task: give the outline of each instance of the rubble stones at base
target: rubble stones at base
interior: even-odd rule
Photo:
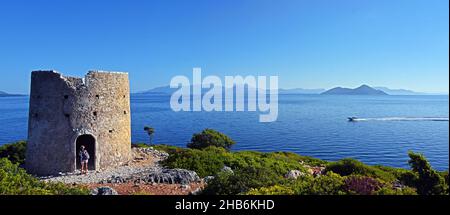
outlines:
[[[168,169],[160,166],[158,162],[154,162],[150,163],[142,163],[145,165],[125,165],[102,171],[90,171],[86,174],[80,174],[79,169],[72,173],[62,173],[57,176],[52,176],[40,177],[40,180],[48,182],[61,182],[67,184],[93,184],[97,183],[102,184],[117,184],[128,183],[130,182],[139,185],[147,184],[149,185],[158,183],[175,184],[179,184],[186,185],[195,182],[201,182],[201,180],[197,173],[193,171],[182,169]],[[153,160],[160,161],[166,159],[169,155],[165,152],[161,152],[151,148],[133,148],[133,152],[134,158],[143,157],[149,157]]]
[[[200,179],[196,172],[188,170],[182,169],[154,169],[156,170],[150,172],[147,176],[142,177],[141,179],[147,182],[158,183],[179,184],[189,184],[193,182],[198,182],[201,180]]]
[[[117,191],[110,187],[106,187],[107,186],[103,187],[99,187],[91,190],[91,195],[118,195]]]
[[[183,184],[179,187],[183,190],[188,190],[192,188],[190,186],[186,184]]]
[[[113,171],[98,173],[94,172],[83,175],[79,174],[70,174],[63,176],[41,178],[41,180],[49,182],[60,182],[68,184],[72,184],[74,183],[79,184],[98,183],[102,184],[111,183],[116,184],[132,182],[136,184],[149,184],[156,183],[179,184],[189,184],[193,182],[201,182],[200,177],[193,171],[182,169],[168,169],[161,167],[134,168],[130,167],[121,167]]]
[[[189,193],[189,195],[197,195],[201,194],[202,190],[201,188],[198,188],[194,190]]]

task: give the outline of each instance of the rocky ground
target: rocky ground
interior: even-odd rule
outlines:
[[[180,195],[195,194],[204,187],[204,183],[195,172],[182,169],[166,169],[158,163],[168,157],[167,153],[158,151],[151,148],[132,148],[133,160],[125,165],[112,169],[101,171],[91,171],[87,174],[82,174],[78,171],[73,173],[62,173],[57,176],[40,177],[40,179],[47,182],[61,182],[67,184],[84,186],[91,189],[93,194],[103,193],[114,194],[125,194],[123,195],[138,194],[167,195]],[[102,192],[106,190],[109,192]]]
[[[124,183],[116,184],[118,183],[100,184],[90,184],[84,185],[92,190],[94,190],[103,187],[107,187],[111,188],[116,191],[120,195],[188,195],[195,194],[200,191],[204,187],[204,183],[200,182],[198,183],[192,183],[188,185],[172,184],[159,183],[151,184],[145,184],[137,185],[133,183]]]

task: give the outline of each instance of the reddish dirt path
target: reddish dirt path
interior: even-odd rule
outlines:
[[[146,184],[136,185],[133,183],[120,183],[122,184],[116,183],[113,184],[109,183],[103,184],[88,184],[82,185],[90,189],[92,189],[105,186],[110,187],[117,191],[119,195],[187,195],[191,192],[199,188],[203,188],[205,184],[199,183],[191,183],[187,189],[183,189],[180,184]]]

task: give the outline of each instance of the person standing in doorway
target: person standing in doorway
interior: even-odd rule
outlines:
[[[86,150],[84,145],[83,144],[80,148],[79,157],[80,157],[81,167],[81,174],[87,174],[88,172],[88,161],[90,156],[89,155],[88,151]]]

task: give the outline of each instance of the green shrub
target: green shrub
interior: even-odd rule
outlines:
[[[200,177],[203,177],[213,175],[220,171],[224,166],[226,154],[226,150],[222,148],[213,147],[209,147],[205,150],[189,149],[185,150],[181,150],[175,153],[170,153],[170,156],[166,160],[162,162],[163,165],[170,168],[178,168],[192,170],[196,172]]]
[[[212,129],[206,129],[201,132],[202,133],[197,133],[192,136],[191,141],[191,142],[187,144],[188,149],[189,148],[198,149],[208,148],[206,147],[212,146],[221,147],[226,149],[230,149],[232,145],[236,144],[235,143],[232,139],[227,136],[226,135]]]
[[[338,174],[342,176],[357,175],[366,176],[380,179],[387,182],[392,182],[398,178],[392,173],[392,169],[388,171],[383,170],[378,167],[374,166],[370,166],[363,163],[353,159],[347,158],[336,162],[330,163],[326,168],[325,172],[331,171]]]
[[[274,186],[267,187],[255,188],[250,189],[247,193],[244,194],[248,195],[294,195],[294,191],[290,188],[285,186],[278,185],[274,185]]]
[[[269,156],[275,159],[280,159],[287,160],[291,162],[293,161],[302,162],[311,166],[318,166],[327,165],[329,162],[315,158],[307,156],[303,156],[296,153],[290,152],[270,152],[272,153],[267,153],[268,155]]]
[[[18,164],[14,164],[6,158],[0,158],[0,194],[5,195],[29,195],[34,194],[39,195],[52,194],[47,190],[42,188],[42,184],[36,179],[30,175],[27,174],[24,169],[19,168]]]
[[[303,172],[307,172],[306,168],[301,164],[297,160],[291,159],[281,154],[269,153],[265,153],[249,151],[239,151],[241,152],[228,153],[228,156],[225,161],[225,165],[229,166],[234,169],[237,169],[251,167],[262,169],[266,169],[271,171],[278,175],[283,176],[291,170],[299,170]]]
[[[170,154],[169,158],[162,162],[163,165],[170,168],[181,168],[196,171],[200,177],[211,176],[217,174],[225,165],[233,169],[242,169],[250,167],[261,169],[267,169],[278,175],[283,176],[291,170],[299,170],[306,172],[305,167],[296,160],[279,153],[265,153],[249,151],[230,152],[222,148],[214,147],[209,147],[202,150],[194,149],[179,149],[175,151],[174,149],[166,150]],[[158,148],[161,146],[156,146],[154,147]]]
[[[5,158],[0,158],[0,195],[77,195],[88,194],[89,192],[87,189],[75,187],[71,187],[60,183],[48,183],[42,182],[38,180],[34,177],[26,173],[24,169],[20,168],[17,164],[12,163],[12,162]]]
[[[408,171],[398,177],[399,181],[403,184],[410,187],[416,187],[418,183],[418,174],[412,171]]]
[[[449,172],[447,171],[446,170],[443,174],[444,180],[445,182],[446,190],[445,192],[448,196],[449,192]]]
[[[369,167],[365,165],[361,162],[350,158],[346,158],[329,164],[326,168],[326,172],[332,171],[333,172],[338,174],[342,176],[346,176],[350,175],[355,174],[365,175],[372,171]]]
[[[24,164],[25,159],[26,147],[27,144],[26,141],[20,141],[15,143],[7,144],[0,146],[0,158],[6,158],[10,160],[11,162],[19,164]]]
[[[417,193],[415,189],[410,187],[406,187],[399,189],[392,188],[388,187],[382,187],[377,191],[373,194],[380,195],[417,195]]]
[[[246,167],[248,168],[238,169],[233,172],[222,171],[217,174],[214,179],[209,182],[207,187],[204,189],[203,194],[212,195],[231,195],[242,194],[247,192],[252,189],[270,186],[283,183],[284,178],[267,169],[262,168]]]
[[[395,189],[389,186],[376,179],[364,176],[352,175],[343,177],[333,172],[327,172],[326,174],[319,177],[315,177],[309,176],[301,177],[294,181],[283,185],[289,189],[293,190],[295,195],[346,195],[350,194],[352,195],[356,194],[371,195],[417,195],[415,189],[408,187],[404,187],[400,189]]]
[[[418,154],[411,152],[408,153],[410,159],[408,162],[411,167],[413,172],[415,172],[418,176],[416,183],[417,192],[421,195],[442,195],[447,193],[448,188],[445,182],[445,179],[434,170],[426,159],[422,154]]]
[[[307,176],[301,177],[296,180],[289,185],[296,195],[341,195],[346,194],[343,186],[344,184],[344,177],[332,172],[329,172],[324,175],[317,177]]]
[[[387,166],[376,165],[372,167],[376,169],[377,169],[393,177],[398,179],[402,177],[406,174],[412,173],[412,171],[407,169],[400,168],[396,168]]]
[[[444,172],[443,171],[443,176],[445,180],[445,182],[448,186],[449,182],[449,174],[448,170]]]
[[[237,152],[230,152],[222,148],[214,147],[209,147],[202,150],[192,149],[181,149],[174,153],[174,149],[165,151],[171,151],[169,158],[161,163],[168,168],[179,168],[193,170],[201,177],[210,176],[216,176],[214,180],[208,184],[209,189],[207,190],[209,194],[238,194],[247,191],[252,188],[256,188],[273,185],[277,182],[284,180],[284,176],[289,170],[296,169],[306,171],[302,165],[296,160],[289,159],[281,154],[265,153],[245,151]],[[234,170],[234,174],[230,175],[221,171],[224,166],[228,166]],[[165,148],[160,146],[154,146],[157,148]]]
[[[344,182],[344,178],[337,174],[330,172],[322,176],[314,178],[312,185],[310,189],[309,194],[316,195],[339,195],[346,194],[343,188]]]

